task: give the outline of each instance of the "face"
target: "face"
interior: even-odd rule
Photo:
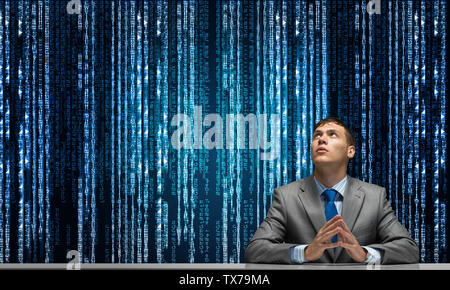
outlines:
[[[355,147],[348,145],[344,127],[334,123],[328,123],[316,128],[313,134],[313,139],[311,145],[311,156],[313,163],[317,166],[328,164],[331,165],[347,165],[349,159],[353,158],[355,151]]]

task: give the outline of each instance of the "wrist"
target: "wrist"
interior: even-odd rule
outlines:
[[[321,255],[318,255],[317,250],[315,246],[310,244],[309,246],[308,244],[304,250],[303,255],[305,261],[314,261],[319,259]]]
[[[307,261],[311,261],[310,257],[309,256],[310,252],[309,251],[310,248],[308,244],[304,249],[304,260]]]
[[[362,247],[360,247],[362,251],[361,252],[363,253],[361,253],[359,261],[356,261],[362,263],[366,261],[368,257],[368,253],[369,254],[367,250],[368,249],[366,249]]]

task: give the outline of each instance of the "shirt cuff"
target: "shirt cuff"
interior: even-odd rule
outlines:
[[[370,247],[366,246],[362,246],[362,248],[366,249],[369,254],[369,256],[364,262],[364,263],[369,264],[381,264],[381,255],[380,251]]]
[[[299,246],[292,247],[291,250],[291,259],[292,263],[295,263],[300,264],[308,261],[304,258],[304,252],[305,248],[309,245],[297,245]]]

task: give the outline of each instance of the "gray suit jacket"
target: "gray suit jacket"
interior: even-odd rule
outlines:
[[[290,254],[290,248],[302,244],[310,244],[318,232],[326,222],[323,208],[312,174],[310,176],[275,189],[273,196],[273,201],[265,219],[257,230],[246,249],[245,257],[247,263],[291,263]],[[364,182],[348,176],[347,186],[344,196],[342,211],[342,217],[362,247],[369,246],[378,250],[382,253],[382,264],[412,263],[419,263],[419,250],[416,244],[407,231],[397,219],[386,197],[386,188]],[[354,262],[342,247],[337,247],[335,251],[328,248],[317,262],[332,263],[349,263]]]

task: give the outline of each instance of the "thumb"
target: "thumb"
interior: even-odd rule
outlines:
[[[338,247],[339,245],[340,247],[341,242],[339,241],[334,243],[329,243],[325,245],[325,249],[334,248]]]

